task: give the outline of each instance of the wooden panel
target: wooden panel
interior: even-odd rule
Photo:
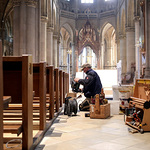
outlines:
[[[3,86],[4,90],[4,95],[7,96],[11,96],[12,98],[11,103],[22,103],[22,84],[19,83],[22,83],[22,62],[19,56],[18,59],[16,57],[12,57],[15,58],[16,62],[10,57],[3,57],[3,76],[4,88]]]
[[[3,150],[3,118],[2,120],[3,116],[3,76],[2,61],[2,42],[0,39],[0,107],[1,105],[0,110],[0,119],[1,117],[0,122],[0,149]]]
[[[60,111],[59,110],[59,106],[60,108],[59,103],[59,69],[57,68],[55,69],[54,70],[54,84],[56,95],[56,112]]]
[[[44,129],[46,125],[46,64],[45,62],[42,62],[38,63],[34,63],[33,66],[33,89],[35,92],[35,97],[39,97],[40,98],[39,103],[40,101],[40,130],[44,130]]]
[[[59,89],[60,93],[59,91],[60,95],[60,107],[62,107],[63,103],[63,77],[62,70],[60,70],[59,73]]]
[[[65,92],[66,94],[65,85],[65,72],[63,72],[63,103],[65,103]]]
[[[50,81],[49,87],[50,101],[50,114],[49,118],[52,119],[54,116],[54,67],[52,66],[50,66],[48,67],[49,71],[49,83]]]
[[[47,66],[47,76],[46,80],[47,88],[47,93],[50,97],[50,102],[49,100],[50,108],[49,115],[49,119],[52,119],[54,116],[54,70],[53,66]]]

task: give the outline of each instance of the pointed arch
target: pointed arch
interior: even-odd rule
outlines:
[[[102,27],[100,32],[101,38],[101,57],[100,55],[101,59],[101,67],[104,69],[112,69],[116,66],[117,60],[117,48],[115,40],[116,40],[116,31],[114,27],[110,23],[106,22]]]

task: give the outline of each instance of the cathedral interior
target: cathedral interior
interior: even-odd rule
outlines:
[[[20,57],[24,55],[31,55],[33,63],[45,62],[47,66],[52,66],[68,74],[69,76],[69,83],[76,77],[76,73],[80,71],[81,66],[85,63],[89,63],[94,70],[117,70],[117,83],[120,85],[134,85],[137,78],[140,79],[146,80],[150,78],[150,17],[150,0],[0,0],[0,30],[1,52],[2,57]],[[3,137],[0,137],[0,141],[3,141]],[[3,87],[0,87],[2,92]],[[0,76],[2,81],[2,76]],[[29,147],[24,149],[29,149]]]

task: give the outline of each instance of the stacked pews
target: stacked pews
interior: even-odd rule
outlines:
[[[12,140],[17,139],[23,140],[22,141],[21,149],[27,150],[36,148],[35,147],[42,138],[47,130],[52,124],[54,120],[62,109],[64,97],[69,91],[69,79],[69,75],[56,68],[55,70],[53,66],[46,66],[46,62],[32,63],[32,56],[28,55],[24,55],[21,57],[3,57],[3,74],[0,74],[0,82],[5,83],[0,88],[4,89],[4,94],[8,98],[12,98],[7,101],[11,103],[5,109],[4,111],[2,107],[1,114],[3,118],[3,122],[1,130],[5,131],[1,141],[5,143]],[[2,62],[0,62],[0,68],[2,71]],[[0,98],[3,97],[2,92],[0,94]]]
[[[11,96],[11,104],[9,104],[9,108],[5,110],[4,111],[4,115],[3,119],[4,121],[4,125],[3,127],[4,133],[10,133],[10,135],[6,134],[4,134],[4,142],[7,142],[12,139],[11,135],[15,133],[18,135],[22,134],[19,138],[23,139],[22,140],[22,149],[29,149],[32,147],[33,139],[33,135],[32,131],[33,127],[33,122],[32,124],[33,116],[31,115],[33,112],[32,104],[33,98],[33,84],[32,77],[33,79],[32,66],[32,56],[28,55],[24,55],[21,57],[3,57],[3,85],[4,95],[7,96]],[[18,111],[18,107],[20,107],[19,112]],[[21,124],[16,122],[21,122]],[[10,105],[12,104],[13,106]]]

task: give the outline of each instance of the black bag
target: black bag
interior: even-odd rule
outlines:
[[[76,98],[68,97],[66,97],[65,100],[64,114],[65,115],[71,116],[72,114],[73,111],[76,116],[78,110],[78,106]]]
[[[85,99],[79,106],[80,111],[89,111],[90,109],[90,104],[89,100]]]

